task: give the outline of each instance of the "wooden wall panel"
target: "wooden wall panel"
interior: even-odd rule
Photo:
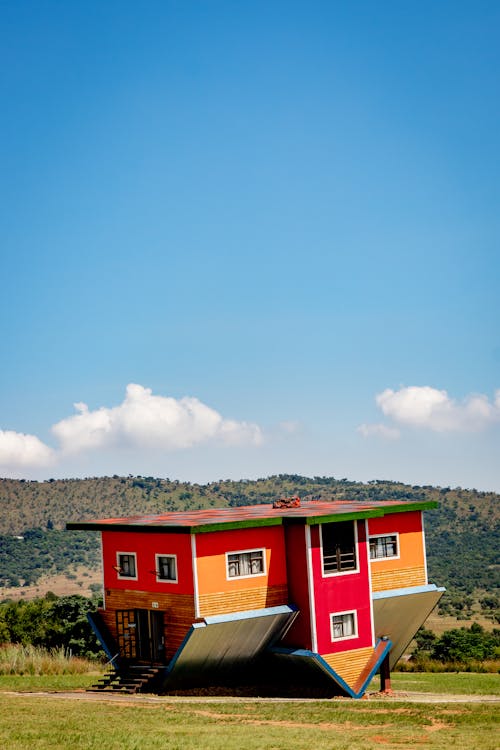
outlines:
[[[106,609],[100,612],[112,635],[116,638],[116,610],[135,609],[147,609],[163,613],[165,630],[164,631],[166,651],[166,658],[170,659],[176,652],[195,619],[194,597],[187,594],[165,594],[128,590],[106,589]],[[152,602],[157,602],[158,606],[153,609]]]
[[[278,586],[254,588],[231,592],[225,591],[212,594],[200,595],[200,617],[244,611],[247,611],[288,604],[288,589],[286,585],[280,585]]]
[[[371,578],[372,582],[372,592],[381,591],[425,585],[427,583],[426,576],[425,567],[422,565],[413,567],[379,571],[372,570]]]
[[[353,689],[366,664],[373,654],[374,649],[369,647],[349,651],[348,652],[322,655],[322,657],[336,673],[340,675],[345,682]]]

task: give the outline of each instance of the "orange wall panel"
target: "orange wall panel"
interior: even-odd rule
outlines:
[[[283,526],[272,526],[205,533],[196,535],[197,572],[199,596],[226,592],[245,591],[254,588],[270,587],[286,584],[287,578]],[[265,574],[240,578],[227,578],[226,553],[241,552],[256,549],[265,549]]]
[[[385,516],[381,518],[373,518],[368,520],[369,536],[399,533],[399,558],[391,558],[380,560],[371,560],[371,566],[372,574],[387,571],[410,568],[417,568],[422,569],[425,565],[425,553],[422,529],[422,516],[420,511],[400,513]]]

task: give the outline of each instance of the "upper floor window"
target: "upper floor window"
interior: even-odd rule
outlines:
[[[385,535],[371,536],[369,540],[370,556],[370,560],[382,559],[394,557],[399,557],[398,538],[398,534],[389,534]]]
[[[118,578],[137,579],[136,553],[123,553],[119,552],[117,555],[117,566]]]
[[[156,571],[157,581],[166,581],[177,582],[177,562],[176,555],[162,555],[156,554]]]
[[[265,558],[263,549],[229,553],[226,554],[227,573],[227,578],[247,577],[261,575],[265,574]]]
[[[330,614],[331,622],[331,633],[332,641],[343,640],[357,637],[357,615],[355,611],[349,611],[351,612],[336,613]]]
[[[321,524],[321,534],[322,556],[323,574],[328,575],[351,571],[357,571],[357,559],[356,544],[357,538],[355,521],[341,521]]]

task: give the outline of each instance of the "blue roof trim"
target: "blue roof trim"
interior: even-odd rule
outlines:
[[[273,607],[247,611],[235,612],[227,614],[208,616],[204,618],[204,622],[208,625],[218,624],[227,622],[231,622],[248,619],[252,619],[269,616],[274,616],[284,614],[292,614],[298,611],[298,608],[294,605],[283,605]]]
[[[372,599],[375,600],[400,596],[404,596],[414,594],[437,592],[443,592],[446,590],[443,586],[438,588],[435,584],[429,584],[420,586],[396,589],[372,593]]]
[[[304,658],[308,658],[317,663],[319,667],[328,673],[334,680],[350,697],[354,698],[358,697],[340,675],[334,671],[320,655],[309,650],[301,649],[288,649],[280,647],[276,648],[271,648],[270,651],[281,654]]]
[[[196,626],[200,625],[196,624],[191,626],[188,632],[184,638],[181,644],[167,666],[166,671],[166,675],[169,675],[172,671],[177,661],[190,638]]]
[[[113,654],[106,642],[99,629],[93,617],[95,613],[91,612],[87,612],[86,616],[89,623],[94,634],[98,640],[103,650],[108,658],[110,665],[116,670],[117,668],[114,662],[116,658],[117,654]]]
[[[361,698],[364,694],[366,688],[369,683],[378,670],[382,661],[390,650],[392,646],[392,642],[387,638],[386,646],[374,664],[369,674],[358,691],[354,691],[336,671],[332,669],[328,663],[318,654],[309,650],[299,649],[288,649],[281,647],[273,647],[269,650],[274,653],[312,659],[322,669],[327,672],[340,687],[351,697],[355,699]],[[375,646],[375,650],[381,641],[379,639]]]

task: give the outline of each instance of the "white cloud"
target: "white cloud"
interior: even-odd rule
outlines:
[[[128,384],[124,401],[116,407],[103,407],[91,412],[83,402],[74,405],[78,413],[62,420],[53,426],[52,431],[57,438],[64,453],[73,453],[116,445],[127,445],[156,448],[166,450],[188,448],[207,441],[219,440],[228,444],[260,444],[262,440],[261,429],[255,424],[225,419],[215,410],[193,397],[176,398],[152,395],[152,390],[136,384]]]
[[[6,431],[0,430],[0,467],[7,467],[11,469],[30,467],[41,467],[50,465],[53,461],[54,455],[53,451],[37,437],[33,435],[20,433],[13,431]]]
[[[438,432],[455,431],[467,432],[480,431],[495,423],[500,421],[500,390],[497,390],[492,401],[484,394],[471,394],[460,402],[450,398],[446,390],[440,390],[427,386],[411,386],[401,388],[397,391],[388,388],[376,396],[376,403],[385,415],[399,424],[425,428]]]
[[[400,431],[396,428],[388,426],[382,423],[370,424],[363,423],[356,429],[364,438],[375,437],[380,437],[385,439],[394,440],[398,439],[400,436]]]

